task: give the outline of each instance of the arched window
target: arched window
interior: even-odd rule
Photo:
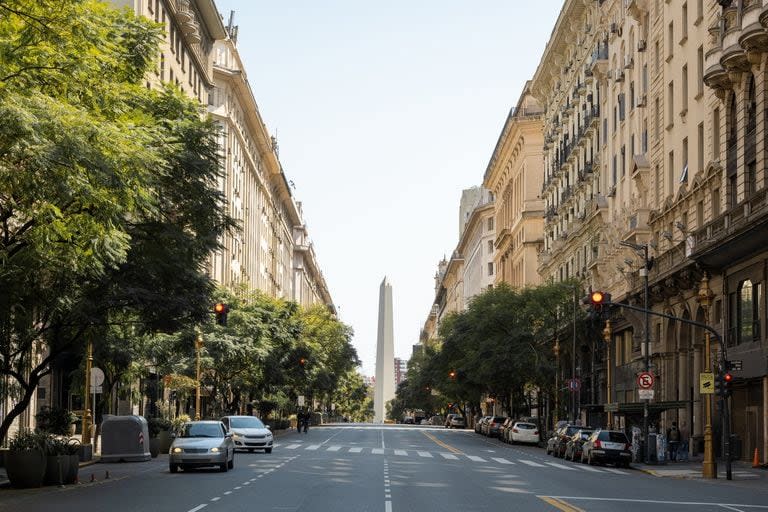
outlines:
[[[751,76],[748,88],[748,92],[745,103],[746,117],[745,137],[744,146],[745,192],[747,197],[751,196],[756,190],[756,127],[757,121],[756,117],[757,107],[754,76]]]

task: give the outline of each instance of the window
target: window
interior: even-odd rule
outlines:
[[[761,283],[754,284],[748,279],[740,283],[736,295],[737,304],[735,317],[736,323],[735,327],[737,336],[734,341],[737,343],[748,343],[756,340],[760,338],[760,319]]]
[[[705,159],[704,150],[704,122],[699,123],[697,131],[697,142],[698,146],[697,157],[697,169],[701,172],[704,168],[704,157]]]
[[[668,117],[667,124],[667,129],[670,129],[674,124],[674,117],[675,113],[674,108],[674,82],[670,81],[668,85],[667,99],[668,103],[668,109],[667,113]]]
[[[682,163],[683,169],[681,173],[680,180],[681,183],[687,182],[688,174],[688,139],[687,137],[682,140]]]
[[[720,117],[719,108],[715,108],[712,118],[712,160],[719,160],[720,156]]]
[[[671,60],[673,55],[674,39],[674,25],[671,21],[668,26],[668,31],[667,44],[668,48],[667,53],[667,61]]]
[[[667,183],[666,191],[667,195],[672,195],[674,192],[674,177],[675,173],[674,156],[674,151],[670,151],[668,155]]]
[[[619,121],[624,121],[626,116],[625,114],[626,112],[626,104],[625,95],[624,93],[620,93],[617,99],[618,103],[619,117]]]
[[[695,24],[697,25],[701,22],[703,18],[704,8],[703,4],[704,0],[697,0],[697,8]]]
[[[487,229],[490,231],[494,229],[494,221],[493,217],[489,217],[487,221]]]
[[[621,177],[623,178],[625,174],[626,168],[626,153],[625,146],[623,145],[621,146],[620,155]]]
[[[696,210],[697,222],[697,228],[701,228],[704,224],[704,202],[700,200],[697,204]]]
[[[684,43],[688,36],[688,9],[687,2],[684,2],[682,8],[682,14],[681,25],[682,37],[681,44]]]
[[[703,95],[704,87],[703,75],[704,73],[704,57],[703,46],[699,46],[697,53],[697,93],[696,97],[697,99]]]
[[[720,205],[721,201],[720,194],[720,188],[715,188],[712,192],[711,200],[713,205],[711,205],[713,218],[715,218],[720,215]]]
[[[494,266],[493,262],[489,262],[488,265],[488,275],[491,276],[494,274]]]
[[[683,66],[681,79],[682,79],[681,89],[682,99],[682,111],[684,115],[687,112],[688,108],[688,68],[687,64]]]
[[[489,241],[487,242],[488,254],[492,254],[493,253],[494,245],[493,241]]]

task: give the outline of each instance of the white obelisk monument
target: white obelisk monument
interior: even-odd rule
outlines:
[[[377,348],[374,399],[374,423],[383,423],[386,417],[386,403],[395,397],[394,351],[393,326],[392,287],[385,276],[380,286],[378,318]]]

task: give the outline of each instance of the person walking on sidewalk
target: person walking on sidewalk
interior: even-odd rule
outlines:
[[[667,437],[669,449],[670,457],[671,462],[675,462],[677,458],[677,453],[681,438],[680,431],[677,426],[677,423],[673,421],[671,425],[670,429],[667,430]]]
[[[687,462],[689,459],[689,453],[690,449],[689,444],[689,434],[686,421],[683,420],[680,427],[679,432],[680,438],[680,442],[677,453],[677,460],[680,462]]]

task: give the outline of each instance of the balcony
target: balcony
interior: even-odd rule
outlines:
[[[741,203],[694,232],[694,245],[691,257],[696,261],[715,268],[719,268],[748,257],[765,249],[765,241],[768,237],[768,192],[763,188]]]
[[[723,9],[722,17],[724,30],[722,42],[722,55],[720,59],[720,63],[726,70],[733,71],[747,71],[749,68],[749,63],[746,52],[739,42],[741,34],[741,28],[738,9],[735,5]]]
[[[622,240],[634,243],[638,243],[638,238],[643,240],[651,234],[651,229],[648,223],[650,211],[650,209],[638,209],[629,216],[628,221],[628,225],[622,236]]]
[[[626,3],[626,8],[629,15],[633,18],[639,23],[643,23],[645,15],[649,12],[649,0],[628,0]]]
[[[599,43],[592,53],[590,60],[590,69],[593,74],[604,76],[606,75],[608,68],[608,45],[606,40],[604,43]]]

